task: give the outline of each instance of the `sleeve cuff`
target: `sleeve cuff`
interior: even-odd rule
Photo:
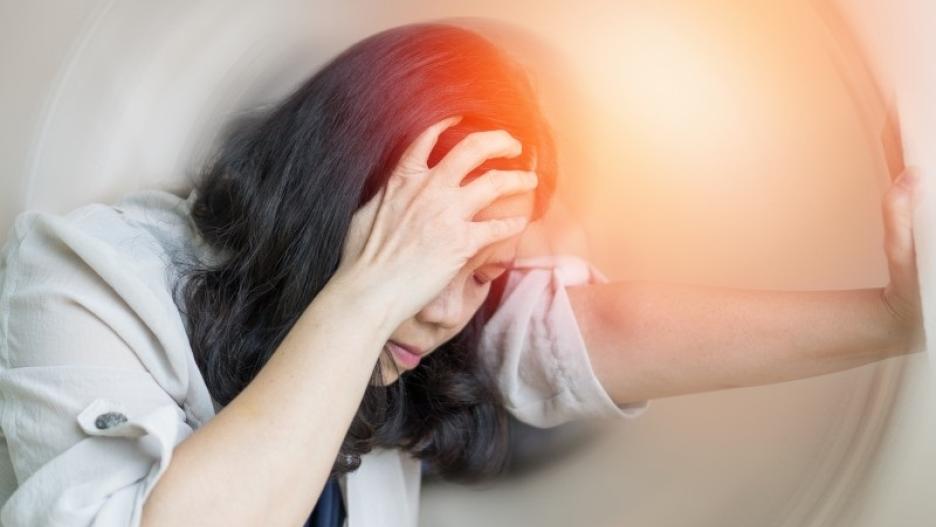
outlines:
[[[502,302],[482,333],[482,358],[496,376],[508,409],[515,417],[532,426],[551,427],[579,418],[590,417],[635,418],[644,413],[650,405],[646,400],[617,405],[594,374],[583,339],[564,286],[609,281],[599,270],[581,258],[571,255],[549,255],[516,260],[514,275],[509,278]]]
[[[77,417],[78,426],[87,436],[47,463],[21,483],[0,511],[2,525],[66,527],[85,525],[96,527],[136,527],[140,526],[143,503],[169,464],[174,447],[192,433],[182,409],[174,403],[159,406],[141,415],[130,415],[122,404],[106,399],[96,399],[83,409]]]

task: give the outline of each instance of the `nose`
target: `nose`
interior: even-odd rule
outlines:
[[[450,329],[458,326],[461,321],[463,305],[462,298],[454,284],[450,283],[428,304],[416,314],[416,319],[420,322],[426,324],[430,324]]]

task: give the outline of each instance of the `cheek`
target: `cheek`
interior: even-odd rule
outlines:
[[[480,284],[475,280],[472,272],[461,284],[461,297],[459,300],[461,303],[461,320],[457,327],[446,336],[446,340],[452,338],[464,329],[480,308],[487,297],[490,287],[490,283]]]
[[[472,318],[487,296],[490,287],[489,283],[482,284],[475,279],[476,271],[464,268],[459,273],[447,286],[443,294],[445,301],[456,304],[448,306],[452,308],[457,307],[461,320],[465,325]]]
[[[417,317],[406,320],[389,338],[405,341],[425,342],[434,339],[424,332],[430,331],[434,333],[435,340],[439,341],[438,345],[450,339],[459,333],[475,315],[486,299],[489,294],[491,283],[479,284],[474,277],[474,272],[465,276],[460,276],[447,287],[451,288],[445,293],[457,295],[457,298],[450,298],[450,301],[458,302],[460,317],[456,326],[447,330],[442,334],[438,334],[439,329],[420,321]]]
[[[478,285],[472,278],[470,287],[473,291],[471,295],[465,295],[465,305],[462,311],[465,315],[465,318],[462,322],[462,327],[465,327],[475,314],[484,302],[484,299],[487,298],[487,294],[491,287],[490,284]]]
[[[484,302],[490,290],[490,283],[479,284],[472,275],[469,279],[466,288],[463,313],[465,313],[465,325],[473,317]]]

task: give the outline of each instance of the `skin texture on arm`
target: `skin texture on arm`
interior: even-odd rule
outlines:
[[[597,376],[615,402],[621,404],[634,401],[713,390],[773,383],[825,374],[866,364],[896,354],[902,333],[881,300],[882,289],[834,291],[773,291],[704,287],[646,282],[616,282],[566,288]]]
[[[367,384],[381,348],[393,329],[371,306],[382,305],[375,299],[329,283],[304,312],[282,343],[251,383],[213,418],[175,448],[172,461],[143,505],[142,527],[180,525],[302,525],[320,493]]]
[[[463,187],[459,183],[465,174],[488,158],[517,155],[523,145],[505,131],[473,132],[451,149],[432,169],[426,163],[440,133],[461,118],[447,118],[427,128],[407,149],[385,185],[354,213],[343,246],[338,269],[306,308],[253,380],[214,417],[174,448],[174,457],[144,503],[142,525],[147,527],[184,525],[201,526],[301,526],[320,494],[365,391],[383,346],[398,326],[431,300],[479,249],[519,234],[528,221],[526,217],[506,217],[472,221],[472,217],[503,195],[527,192],[537,185],[536,175],[522,171],[490,171]]]
[[[885,227],[885,247],[891,278],[887,287],[850,290],[810,291],[750,290],[638,281],[566,287],[596,376],[617,404],[690,393],[781,382],[844,370],[886,358],[923,350],[922,318],[912,233],[912,190],[919,180],[911,171],[891,187],[882,203]]]

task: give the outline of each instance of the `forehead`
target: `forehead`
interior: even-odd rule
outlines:
[[[474,217],[474,221],[521,216],[530,218],[534,209],[534,194],[530,191],[504,196],[479,211]],[[475,259],[478,265],[482,265],[486,262],[508,260],[514,259],[516,252],[519,236],[512,237],[492,244],[479,251]]]

